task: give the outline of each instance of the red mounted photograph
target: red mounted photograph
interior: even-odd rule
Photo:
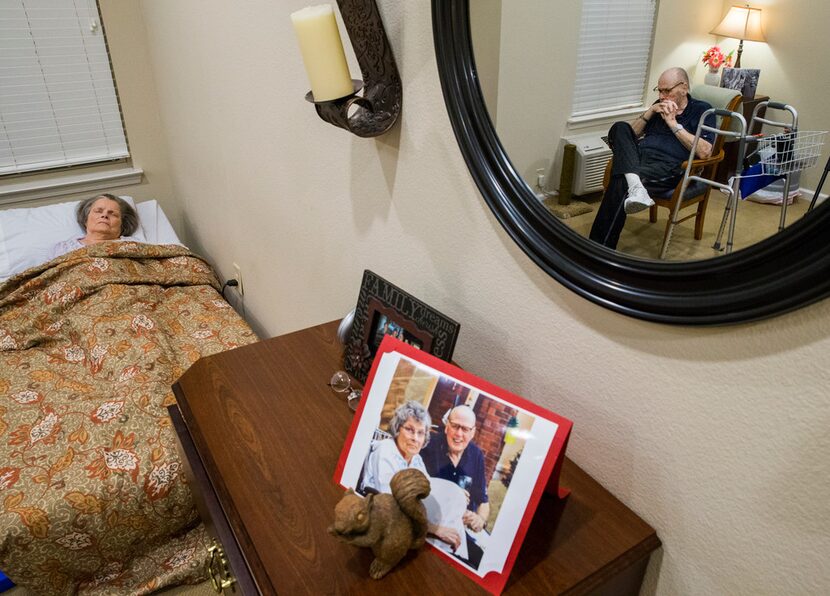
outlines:
[[[387,335],[380,344],[364,389],[364,398],[356,414],[337,467],[334,481],[364,497],[379,493],[391,493],[390,480],[399,471],[413,467],[429,479],[430,493],[423,501],[428,521],[427,542],[437,554],[493,594],[499,594],[505,585],[542,494],[546,489],[555,491],[572,422],[389,335]]]

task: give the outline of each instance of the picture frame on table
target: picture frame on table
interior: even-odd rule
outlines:
[[[428,521],[427,544],[443,560],[493,594],[503,591],[543,492],[564,498],[558,482],[573,422],[387,334],[381,342],[368,377],[362,399],[347,436],[334,475],[335,482],[365,498],[377,493],[395,493],[394,472],[414,468],[426,476],[430,485],[429,495],[422,501]],[[463,450],[457,466],[447,464],[451,445]]]
[[[363,276],[349,336],[344,353],[344,369],[359,381],[364,382],[384,335],[391,335],[416,348],[447,361],[451,360],[460,328],[460,324],[371,271],[366,269]]]
[[[760,73],[760,69],[732,68],[724,67],[720,86],[722,87],[741,91],[742,96],[746,99],[754,99],[756,92]]]

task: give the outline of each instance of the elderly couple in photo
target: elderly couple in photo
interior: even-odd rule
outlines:
[[[476,429],[476,415],[468,405],[459,405],[450,409],[444,419],[444,433],[430,438],[431,417],[423,405],[414,401],[408,401],[397,408],[389,424],[390,438],[374,442],[365,461],[358,491],[364,494],[375,492],[389,493],[391,477],[402,469],[415,468],[431,478],[434,494],[443,481],[459,486],[466,500],[466,508],[459,512],[454,523],[442,523],[431,510],[430,504],[425,502],[430,523],[428,531],[431,536],[445,544],[447,548],[472,567],[477,568],[483,552],[470,533],[478,534],[485,529],[490,509],[487,492],[483,452],[472,442]]]

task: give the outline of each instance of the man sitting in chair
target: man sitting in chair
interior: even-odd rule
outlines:
[[[650,107],[631,122],[617,122],[611,127],[608,137],[613,156],[610,182],[606,189],[589,236],[591,240],[612,248],[616,247],[627,214],[635,213],[655,205],[649,193],[658,196],[672,191],[681,180],[684,172],[679,166],[688,159],[698,125],[704,112],[712,106],[689,95],[689,77],[684,69],[675,66],[662,73],[655,89],[660,97]],[[697,144],[695,158],[705,159],[711,155],[715,133],[703,131]],[[707,126],[715,127],[716,120],[713,114],[704,121]]]

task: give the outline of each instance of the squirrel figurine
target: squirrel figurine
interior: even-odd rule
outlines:
[[[368,572],[373,579],[381,579],[404,557],[408,550],[420,548],[424,544],[428,523],[425,508],[421,500],[429,495],[430,487],[428,478],[420,471],[411,468],[400,471],[393,476],[390,482],[391,494],[371,494],[363,499],[350,488],[335,507],[335,522],[327,529],[330,534],[352,545],[371,548],[375,557]]]

